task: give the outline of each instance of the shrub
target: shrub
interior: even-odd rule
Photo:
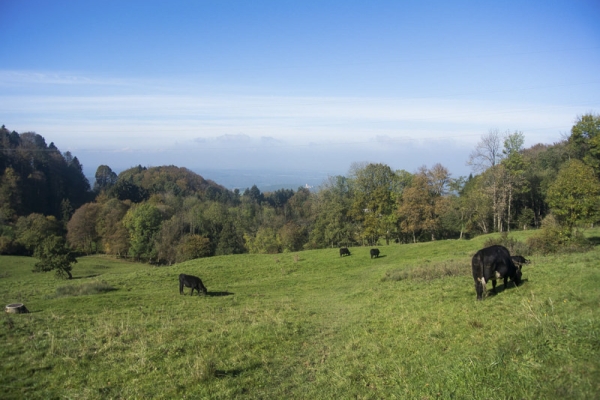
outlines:
[[[519,241],[511,237],[509,237],[507,232],[503,232],[499,238],[490,238],[484,243],[484,247],[487,247],[495,245],[501,245],[507,248],[511,255],[519,255],[526,256],[531,254],[531,249],[529,243]]]
[[[548,215],[542,222],[542,228],[537,235],[531,237],[527,240],[527,244],[534,253],[547,254],[561,252],[571,252],[586,251],[590,249],[591,245],[583,236],[580,232],[576,231],[572,232],[567,228],[561,226],[553,215]]]

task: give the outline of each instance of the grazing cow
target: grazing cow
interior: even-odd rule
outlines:
[[[184,286],[191,288],[191,296],[195,288],[200,296],[200,291],[202,291],[205,296],[208,293],[206,288],[202,283],[201,279],[195,276],[183,274],[179,274],[179,288],[180,294],[184,294],[183,291]]]
[[[380,252],[379,249],[375,248],[370,250],[370,257],[372,258],[370,259],[379,257]]]
[[[518,256],[511,256],[511,258],[513,262],[521,271],[523,264],[527,264],[530,263],[530,260],[526,259],[522,256],[516,255]]]
[[[486,290],[486,283],[491,279],[493,284],[493,290],[495,293],[496,280],[502,278],[504,282],[504,287],[507,288],[507,279],[509,278],[518,286],[521,282],[521,271],[514,265],[509,252],[505,247],[499,245],[495,245],[480,250],[472,257],[472,270],[477,296],[477,300],[482,300],[484,291]]]
[[[350,256],[351,254],[348,248],[344,247],[339,249],[340,256],[342,257],[346,255]]]

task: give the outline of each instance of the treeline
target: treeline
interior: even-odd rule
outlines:
[[[106,164],[98,167],[92,189],[83,175],[78,160],[67,152],[63,154],[37,134],[10,132],[3,127],[0,136],[0,254],[33,254],[45,237],[64,237],[72,249],[82,253],[104,253],[159,264],[170,264],[200,257],[245,253],[274,253],[307,249],[397,242],[401,243],[467,237],[484,233],[539,227],[550,218],[558,228],[555,240],[568,240],[578,225],[597,222],[600,200],[600,115],[587,114],[578,118],[569,137],[557,143],[524,148],[524,135],[520,132],[501,133],[493,130],[482,137],[468,160],[475,174],[456,178],[441,164],[411,172],[403,170],[395,171],[385,164],[357,163],[351,166],[348,176],[332,176],[315,192],[303,188],[262,193],[257,187],[231,191],[184,168],[169,166],[147,168],[138,166],[116,174]]]

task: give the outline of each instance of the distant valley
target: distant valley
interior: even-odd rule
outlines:
[[[339,175],[343,175],[343,172],[334,173],[310,171],[296,171],[236,169],[210,169],[188,168],[192,171],[200,175],[205,179],[211,180],[220,185],[230,190],[239,189],[242,191],[255,185],[258,187],[261,192],[268,192],[275,191],[279,189],[289,189],[296,190],[307,185],[314,190],[318,187],[330,176]],[[86,171],[86,176],[92,186],[95,181],[94,175],[95,171]],[[116,174],[122,171],[115,170]]]

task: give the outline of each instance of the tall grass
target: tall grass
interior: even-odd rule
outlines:
[[[116,289],[104,281],[88,282],[79,285],[73,284],[62,286],[56,287],[56,292],[54,297],[79,296],[85,295],[98,294],[116,290]]]
[[[370,259],[369,248],[354,248],[350,257],[341,258],[335,249],[268,255],[239,255],[196,260],[169,267],[158,268],[99,257],[83,257],[73,270],[76,279],[67,284],[51,275],[31,274],[32,259],[0,256],[0,296],[5,303],[24,302],[31,314],[4,315],[0,328],[1,383],[4,398],[205,398],[218,399],[253,398],[403,398],[413,399],[454,398],[597,398],[600,391],[600,330],[599,323],[600,251],[544,257],[531,255],[532,263],[524,267],[524,284],[517,288],[499,286],[499,293],[477,303],[470,270],[470,258],[490,237],[483,237],[468,241],[445,241],[406,245],[380,246],[381,258]],[[208,289],[208,296],[179,296],[177,276],[182,272],[200,276]],[[101,283],[114,291],[83,289]],[[515,237],[522,241],[528,233],[517,233]]]

